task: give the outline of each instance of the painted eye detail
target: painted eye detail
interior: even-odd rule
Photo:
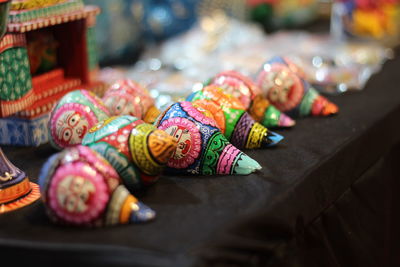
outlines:
[[[271,90],[271,92],[270,96],[271,100],[275,101],[276,99],[277,101],[278,95],[278,91],[276,90]]]
[[[170,136],[174,136],[177,129],[177,127],[171,127],[165,130]]]
[[[125,102],[124,99],[122,99],[118,100],[120,101],[116,100],[117,101],[114,107],[114,109],[117,113],[118,111],[118,114],[123,110],[126,104],[126,100]]]
[[[72,129],[68,128],[66,128],[63,130],[62,137],[65,142],[71,141],[70,140],[72,137]]]
[[[80,115],[79,114],[75,114],[71,116],[68,120],[68,124],[69,126],[74,127],[79,123],[80,119]]]
[[[178,130],[177,130],[175,134],[175,138],[178,139],[180,138],[182,134],[182,130],[180,129]]]

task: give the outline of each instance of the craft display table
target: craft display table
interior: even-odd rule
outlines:
[[[22,261],[36,266],[45,263],[55,266],[92,264],[97,266],[209,266],[292,266],[296,262],[301,266],[394,266],[400,264],[398,255],[400,235],[398,228],[400,220],[399,180],[400,138],[400,56],[385,63],[382,71],[372,77],[363,91],[330,97],[340,108],[340,115],[329,118],[308,118],[299,120],[293,129],[280,131],[286,138],[274,149],[247,151],[249,155],[258,161],[263,167],[262,171],[248,176],[196,177],[163,177],[138,198],[158,212],[156,220],[150,223],[97,229],[66,228],[51,224],[46,216],[41,201],[17,211],[0,216],[0,256],[14,263]],[[43,162],[54,152],[48,144],[37,148],[4,147],[4,152],[14,164],[22,169],[35,181]]]

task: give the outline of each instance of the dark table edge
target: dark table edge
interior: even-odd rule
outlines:
[[[75,264],[79,266],[144,266],[148,267],[171,266],[186,266],[190,265],[190,260],[180,255],[174,255],[142,249],[131,249],[123,246],[101,245],[96,245],[81,243],[48,243],[19,240],[7,239],[0,238],[0,256],[2,262],[13,262],[13,264],[33,264],[36,266],[71,266]],[[16,258],[16,254],[22,256]]]

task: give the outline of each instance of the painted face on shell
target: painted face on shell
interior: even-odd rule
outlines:
[[[171,127],[166,129],[165,132],[166,132],[175,138],[177,142],[177,146],[176,150],[172,156],[175,159],[181,159],[185,157],[190,152],[192,144],[189,130],[183,127],[177,126],[173,126]]]
[[[105,104],[112,115],[113,116],[125,115],[138,116],[133,103],[128,100],[128,99],[121,96],[111,96],[113,97],[109,97],[105,100]]]
[[[288,111],[294,108],[299,105],[304,95],[304,86],[301,79],[285,65],[278,63],[274,63],[272,64],[264,64],[264,70],[258,75],[258,84],[261,88],[263,92],[270,102],[281,111]]]
[[[65,144],[72,145],[76,144],[80,144],[87,131],[89,127],[89,123],[85,116],[84,116],[79,112],[70,110],[63,113],[58,119],[56,123],[57,131],[57,136],[60,141]]]
[[[265,87],[267,88],[269,87],[268,93],[268,97],[272,102],[285,103],[289,100],[289,95],[294,83],[293,79],[291,79],[290,74],[289,76],[287,72],[276,72],[278,73],[271,72],[266,76]]]
[[[68,212],[77,213],[87,212],[89,206],[88,203],[91,199],[92,194],[96,192],[95,186],[88,180],[78,176],[71,175],[66,177],[58,184],[57,193],[57,199],[60,205],[64,207]]]

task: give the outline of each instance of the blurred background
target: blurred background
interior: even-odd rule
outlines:
[[[224,16],[242,21],[251,21],[257,23],[268,33],[279,29],[300,27],[310,23],[321,17],[327,18],[329,15],[331,2],[327,0],[322,1],[314,0],[225,0],[116,0],[112,1],[102,0],[84,0],[88,4],[101,6],[102,12],[98,18],[97,31],[97,38],[101,65],[130,64],[147,46],[159,44],[170,38],[186,32],[199,23],[207,23],[207,17],[220,19]]]
[[[127,77],[138,81],[153,91],[153,96],[165,96],[158,98],[159,105],[171,103],[163,98],[179,98],[216,73],[228,69],[234,69],[250,76],[254,75],[265,60],[275,55],[287,56],[301,66],[314,86],[325,93],[340,93],[350,90],[361,90],[370,76],[379,70],[384,61],[393,56],[392,48],[399,44],[399,0],[393,0],[216,0],[84,0],[88,4],[100,5],[102,11],[97,20],[96,34],[99,62],[101,67],[100,80],[110,83],[118,78]]]

